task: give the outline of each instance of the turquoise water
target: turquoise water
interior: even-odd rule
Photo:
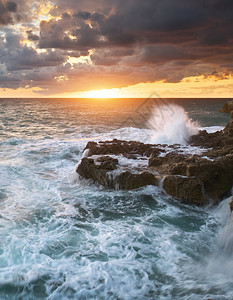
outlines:
[[[115,138],[148,142],[152,133],[146,126],[152,100],[111,100],[39,99],[0,99],[0,261],[0,299],[171,299],[233,299],[233,280],[232,231],[229,207],[229,199],[224,200],[219,207],[203,209],[182,205],[156,188],[150,186],[129,192],[108,190],[87,182],[72,183],[72,173],[88,140],[105,140]],[[173,100],[182,105],[194,120],[204,127],[216,125],[224,126],[229,118],[227,114],[217,113],[226,100],[193,99],[188,101],[182,100]]]

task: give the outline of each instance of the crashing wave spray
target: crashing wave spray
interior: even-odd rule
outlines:
[[[215,217],[219,220],[220,229],[216,238],[214,242],[212,251],[206,266],[205,267],[205,272],[209,272],[206,277],[213,276],[217,277],[224,282],[229,281],[232,286],[233,266],[233,213],[230,208],[230,204],[233,200],[232,196],[221,202],[219,206],[215,210]]]
[[[178,105],[174,104],[163,104],[154,107],[152,111],[153,114],[151,118],[148,123],[149,128],[153,130],[154,134],[152,138],[152,142],[156,144],[186,144],[191,136],[197,134],[199,130],[198,129],[199,125],[195,122],[189,119],[188,115],[182,107]]]

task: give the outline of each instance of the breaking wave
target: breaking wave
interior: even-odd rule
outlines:
[[[186,144],[191,136],[197,134],[199,130],[197,129],[200,127],[197,122],[193,122],[185,111],[183,107],[175,104],[168,104],[164,105],[160,105],[153,108],[152,117],[148,120],[148,127],[154,131],[154,134],[152,138],[152,142],[156,144]]]

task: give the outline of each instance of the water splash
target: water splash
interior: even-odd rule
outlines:
[[[220,251],[222,256],[228,257],[228,263],[230,258],[231,259],[231,263],[233,263],[233,213],[230,208],[230,204],[233,200],[233,199],[232,195],[230,197],[221,202],[219,206],[216,210],[216,215],[220,220],[222,224],[222,227],[218,235],[216,243],[219,250]]]
[[[209,254],[205,257],[203,256],[201,260],[201,264],[197,264],[195,270],[196,273],[202,282],[215,282],[216,286],[216,289],[220,288],[224,285],[231,290],[230,296],[223,299],[233,299],[232,287],[233,287],[232,281],[233,271],[233,217],[232,213],[230,209],[230,203],[233,199],[232,196],[220,202],[218,207],[214,208],[213,213],[214,220],[210,218],[209,229],[210,229],[209,236],[212,236],[213,238],[208,247],[209,249]],[[216,229],[218,230],[218,234],[216,236]],[[218,298],[211,298],[212,299],[220,299]]]
[[[149,128],[153,130],[154,134],[152,138],[152,142],[156,144],[160,143],[163,144],[186,144],[191,136],[197,134],[199,130],[198,129],[199,125],[191,120],[188,116],[183,107],[173,104],[165,104],[154,107],[152,116],[148,123]]]

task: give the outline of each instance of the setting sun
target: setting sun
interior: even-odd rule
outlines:
[[[0,0],[0,175],[0,231],[2,235],[0,253],[0,300],[11,299],[35,300],[40,299],[168,299],[233,299],[233,188],[233,0],[199,0],[195,1],[175,0],[98,0]]]
[[[120,89],[104,89],[100,90],[93,90],[89,92],[86,93],[86,96],[89,98],[115,98],[119,97],[118,90]]]

